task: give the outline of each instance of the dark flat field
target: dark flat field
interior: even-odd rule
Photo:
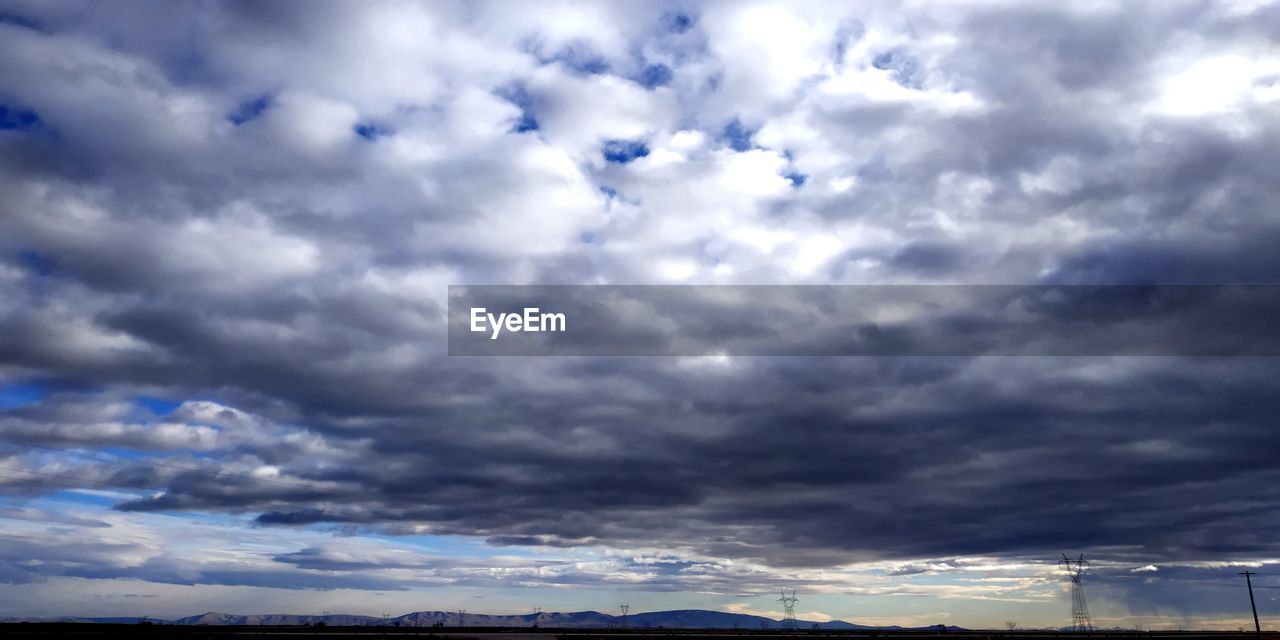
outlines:
[[[851,640],[873,639],[898,640],[947,638],[958,640],[1050,640],[1054,639],[1135,640],[1243,640],[1256,637],[1253,632],[1193,631],[1100,631],[1084,634],[1048,631],[895,631],[873,630],[829,631],[646,629],[628,630],[435,628],[409,627],[215,626],[43,623],[0,623],[0,638],[77,639],[103,638],[118,639],[134,638],[187,640],[259,638],[322,638],[336,640],[347,638],[434,638],[440,640],[730,640]],[[1280,640],[1280,632],[1268,631],[1262,634],[1264,640]]]

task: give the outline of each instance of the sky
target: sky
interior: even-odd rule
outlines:
[[[248,613],[588,610],[706,608],[781,616],[777,589],[796,589],[800,618],[880,624],[1053,627],[1070,624],[1070,590],[1055,561],[1064,553],[1087,556],[1086,593],[1096,626],[1239,628],[1250,621],[1239,571],[1253,569],[1263,626],[1280,627],[1279,361],[1263,357],[631,357],[450,358],[446,354],[448,284],[1162,284],[1275,283],[1280,267],[1280,4],[1243,1],[1016,3],[993,0],[878,2],[102,2],[1,0],[0,5],[0,583],[0,616]]]

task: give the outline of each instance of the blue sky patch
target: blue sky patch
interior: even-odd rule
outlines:
[[[921,88],[923,80],[923,71],[917,58],[898,50],[894,50],[880,54],[873,59],[873,66],[878,69],[891,71],[891,78],[900,85],[908,88],[917,89]]]
[[[678,12],[676,13],[668,13],[663,16],[663,24],[669,31],[677,34],[686,32],[694,25],[695,21],[693,17],[685,13]]]
[[[536,119],[531,116],[528,112],[524,112],[516,121],[512,128],[512,132],[518,133],[522,133],[539,130],[540,126]]]
[[[134,490],[124,487],[104,484],[100,486],[87,486],[83,489],[58,489],[40,497],[33,503],[58,512],[57,503],[63,503],[86,507],[96,507],[109,509],[118,502],[118,498],[110,495],[103,495],[95,493],[86,493],[86,491],[101,490],[126,493]],[[53,485],[57,487],[62,485]]]
[[[610,140],[605,143],[602,151],[604,159],[609,163],[626,164],[649,154],[649,150],[643,141]]]
[[[520,115],[513,124],[511,132],[522,133],[539,130],[540,126],[534,114],[532,101],[523,84],[515,83],[499,89],[495,92],[496,95],[518,107],[521,111]]]
[[[180,401],[152,396],[136,396],[135,402],[156,416],[162,416],[167,415],[177,409],[183,403]]]
[[[263,95],[240,103],[237,107],[228,117],[229,121],[238,126],[246,123],[256,118],[271,106],[272,101],[270,95]]]
[[[53,274],[56,268],[56,262],[49,256],[41,252],[31,249],[19,250],[17,256],[19,261],[25,268],[39,276],[48,276]]]
[[[607,73],[610,68],[608,61],[601,55],[586,46],[579,45],[565,47],[549,57],[541,58],[544,64],[558,62],[568,69],[580,74],[593,75]]]
[[[39,403],[44,396],[44,389],[38,385],[17,383],[0,384],[0,410],[17,408]]]
[[[608,186],[599,186],[600,192],[606,196],[607,201],[610,206],[615,202],[623,204],[636,205],[640,204],[639,200],[629,198],[614,187]],[[591,234],[594,239],[595,234]]]
[[[8,24],[37,31],[42,31],[38,23],[27,17],[12,13],[0,11],[0,24]]]
[[[752,138],[756,130],[746,128],[736,117],[724,126],[721,137],[729,147],[738,152],[743,152],[753,148]]]
[[[662,64],[648,65],[642,72],[638,80],[641,85],[649,89],[669,85],[673,78],[673,71],[666,65]]]
[[[804,185],[808,177],[807,175],[799,172],[793,171],[788,173],[787,173],[782,176],[789,180],[794,188],[798,188]]]
[[[391,130],[373,123],[365,122],[355,124],[353,128],[354,133],[362,138],[372,141],[378,138],[391,135]]]
[[[25,109],[17,109],[4,105],[0,105],[0,130],[9,130],[24,131],[29,130],[37,126],[40,122],[39,116],[33,111]]]

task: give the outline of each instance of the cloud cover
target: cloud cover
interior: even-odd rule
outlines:
[[[36,400],[1,404],[3,491],[20,501],[70,487],[117,490],[112,517],[213,513],[289,534],[462,536],[567,562],[569,578],[530,562],[485,561],[483,572],[449,567],[442,580],[499,586],[622,583],[629,588],[737,594],[769,591],[781,579],[818,591],[864,593],[897,563],[923,563],[934,576],[954,571],[957,557],[1018,565],[1035,598],[1050,570],[1025,568],[1065,551],[1083,551],[1117,567],[1188,565],[1228,575],[1220,564],[1278,558],[1277,384],[1271,358],[666,358],[455,359],[444,355],[447,284],[727,283],[1264,283],[1276,280],[1280,9],[1275,4],[1194,1],[1044,7],[994,2],[598,4],[430,3],[4,3],[0,25],[0,378]],[[175,570],[177,550],[122,562],[110,552],[120,528],[73,524],[88,556],[68,558],[33,531],[5,543],[9,583],[64,576],[321,588],[411,588],[415,579],[379,561],[334,560],[339,538],[306,539],[239,572],[219,565]],[[1224,614],[1180,590],[1134,590],[1114,579],[1116,612]],[[608,567],[572,562],[583,549],[605,550]],[[349,581],[314,575],[267,572],[340,567]]]

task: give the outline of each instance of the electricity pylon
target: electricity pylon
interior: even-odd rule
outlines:
[[[784,611],[784,618],[782,622],[783,627],[789,629],[795,629],[797,625],[794,609],[795,604],[798,600],[793,589],[789,596],[785,589],[780,589],[781,597],[777,600],[783,605]]]
[[[1064,553],[1058,565],[1066,570],[1071,584],[1072,602],[1072,632],[1089,632],[1093,630],[1081,579],[1083,571],[1088,567],[1088,562],[1084,559],[1082,554],[1076,559],[1070,559]]]

